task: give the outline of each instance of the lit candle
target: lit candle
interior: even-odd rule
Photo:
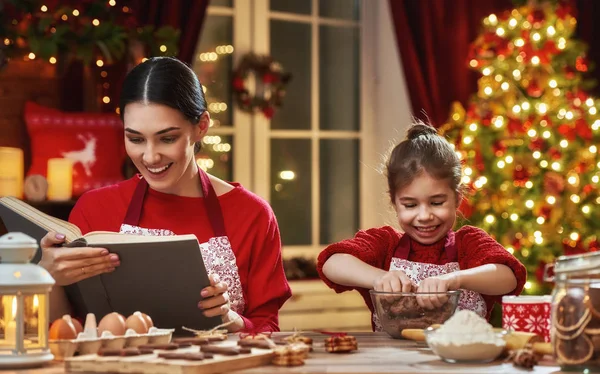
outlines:
[[[9,345],[14,345],[16,342],[16,323],[15,321],[17,305],[17,301],[16,297],[13,297],[12,306],[12,317],[11,317],[6,325],[5,334],[5,339]]]
[[[48,160],[48,169],[47,173],[48,185],[48,199],[51,200],[60,200],[58,201],[70,200],[72,196],[72,174],[73,164],[71,160],[63,158],[54,158]]]
[[[23,161],[23,152],[20,148],[0,147],[0,196],[13,196],[18,198],[22,198],[24,172]]]
[[[33,296],[33,311],[31,319],[31,325],[33,328],[37,328],[38,324],[38,318],[39,300],[38,296],[37,294]]]

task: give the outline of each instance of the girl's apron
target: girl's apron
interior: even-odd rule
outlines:
[[[405,234],[401,237],[400,241],[391,260],[389,271],[398,270],[402,271],[417,285],[424,279],[453,272],[460,270],[458,259],[458,251],[455,242],[455,235],[453,231],[449,231],[444,246],[448,263],[440,265],[409,261],[408,259],[411,249],[411,241],[409,236]],[[475,312],[486,319],[487,309],[486,304],[483,298],[479,293],[468,290],[462,290],[458,305],[457,310],[467,309]],[[373,322],[375,327],[375,331],[382,331],[381,325],[376,313],[373,313]]]

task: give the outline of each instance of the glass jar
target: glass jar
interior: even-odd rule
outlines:
[[[554,281],[555,285],[552,296],[551,325],[551,340],[554,351],[554,356],[563,371],[594,372],[600,372],[600,251],[585,254],[559,257],[555,263],[547,266],[544,277],[546,281]],[[554,271],[554,276],[548,275],[552,267]]]

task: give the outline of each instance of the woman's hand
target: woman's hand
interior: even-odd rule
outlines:
[[[198,307],[203,310],[203,314],[207,317],[221,316],[222,318],[228,314],[230,310],[228,287],[227,283],[221,282],[219,276],[216,274],[210,274],[209,277],[210,285],[201,291],[201,296],[203,299],[198,303]]]
[[[70,248],[56,246],[64,242],[65,236],[55,232],[48,232],[42,239],[40,244],[42,252],[42,256],[39,265],[45,268],[55,280],[57,285],[62,286],[68,285],[97,275],[114,271],[116,267],[120,264],[117,254],[110,254],[107,249],[103,248],[84,247]]]
[[[439,294],[433,294],[425,296],[417,296],[417,303],[422,307],[428,309],[433,309],[438,308],[447,302],[448,297],[445,292],[460,289],[460,277],[457,271],[438,276],[427,278],[421,281],[417,289],[417,292],[430,293],[441,293]]]
[[[234,321],[236,321],[227,326],[227,328],[230,332],[234,332],[244,328],[245,326],[244,322],[240,316],[231,309],[227,283],[221,282],[219,276],[216,274],[209,274],[210,285],[201,291],[201,297],[203,298],[198,304],[198,308],[203,310],[203,314],[208,317],[220,316],[223,323]]]
[[[412,292],[414,286],[416,288],[414,284],[404,272],[399,270],[394,270],[387,272],[374,280],[373,287],[375,291],[384,292]]]

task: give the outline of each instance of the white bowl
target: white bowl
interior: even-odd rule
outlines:
[[[499,357],[505,348],[506,343],[503,337],[507,331],[497,332],[493,332],[494,338],[490,340],[490,335],[488,334],[447,333],[436,331],[437,329],[430,328],[425,331],[426,341],[431,350],[444,361],[451,363],[487,363],[493,361]],[[468,336],[467,340],[464,336]]]

